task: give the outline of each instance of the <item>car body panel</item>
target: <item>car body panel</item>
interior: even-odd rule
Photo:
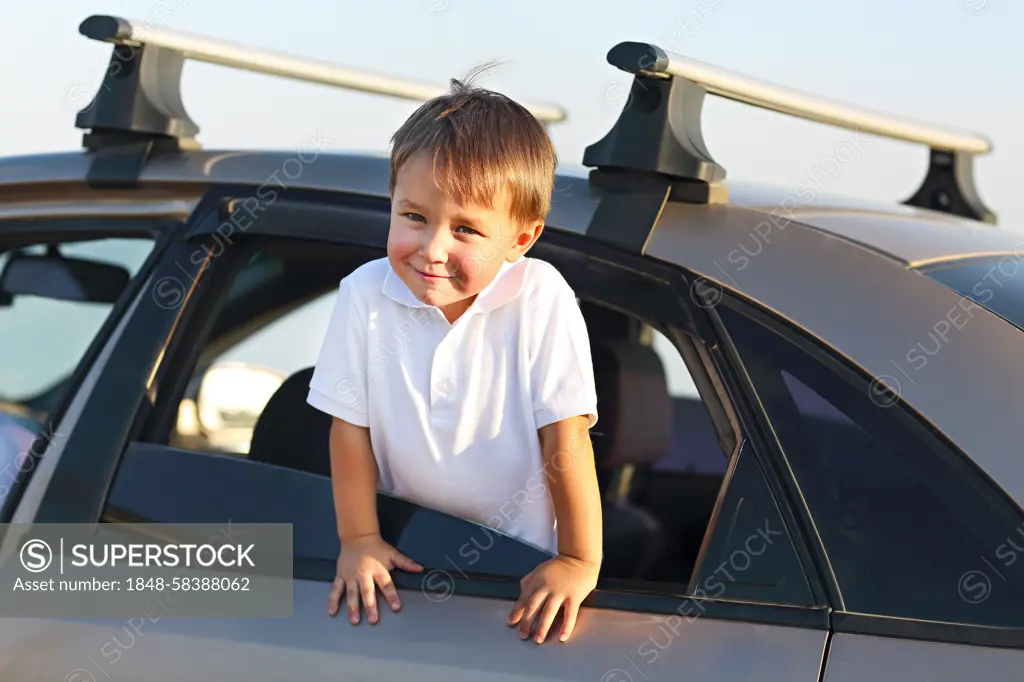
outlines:
[[[1020,363],[1021,332],[1009,323],[929,278],[840,238],[794,222],[770,234],[757,250],[742,251],[742,244],[752,245],[762,213],[740,209],[675,204],[667,207],[649,245],[649,255],[690,269],[729,290],[759,303],[830,346],[895,391],[923,417],[971,457],[1019,505],[1024,504],[1024,462],[1019,445],[1024,442],[1024,426],[1018,407],[1024,403],[1024,363]],[[985,361],[978,362],[981,348]]]
[[[521,641],[518,632],[503,623],[512,603],[505,600],[433,594],[402,590],[403,608],[398,615],[385,609],[378,624],[353,627],[341,616],[326,615],[326,583],[295,580],[292,618],[234,619],[182,619],[162,616],[173,608],[155,602],[152,611],[119,621],[0,619],[0,639],[21,655],[5,657],[0,672],[5,679],[38,680],[146,679],[152,682],[209,679],[258,681],[311,679],[460,681],[567,680],[614,682],[691,679],[710,682],[758,679],[767,682],[817,682],[827,633],[805,628],[774,626],[592,609],[582,610],[574,639],[567,643]]]
[[[0,234],[20,229],[19,225],[7,221],[30,220],[37,221],[55,219],[95,217],[100,218],[165,218],[185,220],[194,209],[200,195],[195,193],[162,196],[167,193],[151,193],[151,198],[140,196],[129,198],[122,195],[105,198],[94,190],[76,193],[62,189],[59,198],[40,198],[11,202],[0,202]]]
[[[863,635],[838,633],[832,636],[823,682],[878,682],[884,680],[904,682],[962,682],[966,680],[1019,679],[1020,670],[1024,669],[1024,650],[987,648]]]

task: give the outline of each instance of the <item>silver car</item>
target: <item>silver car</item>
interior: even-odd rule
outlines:
[[[388,156],[329,152],[314,138],[294,152],[202,150],[177,88],[186,58],[421,101],[442,89],[159,29],[114,17],[93,16],[81,24],[82,34],[114,44],[109,70],[93,102],[78,115],[82,151],[0,160],[0,410],[38,436],[2,474],[3,556],[15,564],[25,544],[20,524],[288,524],[292,534],[288,612],[281,617],[191,617],[139,612],[114,618],[72,613],[30,618],[0,598],[0,678],[15,680],[494,680],[875,682],[1017,679],[1024,668],[1024,286],[1022,238],[999,228],[974,187],[970,163],[992,147],[985,137],[875,113],[702,64],[647,44],[621,43],[607,60],[634,77],[629,99],[612,131],[588,148],[581,166],[560,168],[549,225],[531,255],[556,265],[575,289],[590,330],[601,418],[592,435],[604,499],[604,560],[598,588],[585,603],[572,639],[537,646],[503,624],[522,577],[548,555],[499,531],[380,493],[379,510],[384,538],[426,567],[422,574],[394,572],[404,609],[355,628],[324,608],[338,552],[328,457],[329,418],[306,405],[305,395],[333,291],[347,272],[383,254],[389,219]],[[729,182],[702,140],[701,103],[708,93],[851,130],[850,141],[818,165],[824,177],[857,154],[862,134],[885,136],[927,146],[932,164],[917,194],[898,205],[826,197],[814,180],[781,190]],[[417,339],[411,324],[376,356],[382,363]],[[536,117],[555,126],[565,115],[557,106],[529,104]],[[509,516],[530,502],[525,494],[499,506]]]

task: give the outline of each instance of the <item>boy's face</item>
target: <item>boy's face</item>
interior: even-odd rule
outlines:
[[[391,218],[387,249],[391,267],[421,302],[440,308],[451,322],[455,320],[469,307],[476,295],[492,281],[504,262],[516,260],[523,256],[541,234],[543,223],[517,227],[509,216],[507,198],[497,198],[492,208],[454,203],[432,180],[430,155],[422,152],[409,158],[397,173],[392,200]]]

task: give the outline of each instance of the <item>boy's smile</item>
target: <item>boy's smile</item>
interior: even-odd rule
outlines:
[[[544,223],[523,228],[514,224],[510,216],[507,196],[496,197],[491,207],[460,204],[444,193],[434,180],[430,154],[421,152],[412,156],[398,171],[393,196],[387,251],[392,269],[420,301],[439,308],[452,323],[468,309],[478,293],[489,285],[506,261],[512,262],[523,256],[540,235]]]

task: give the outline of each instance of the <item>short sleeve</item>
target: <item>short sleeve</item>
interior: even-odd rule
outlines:
[[[338,293],[309,386],[307,401],[310,405],[324,412],[358,426],[369,427],[367,389],[368,385],[365,360],[367,356],[367,315],[354,294],[351,281],[345,279],[340,282]]]
[[[544,292],[535,310],[537,315],[530,315],[529,322],[533,326],[530,370],[534,413],[538,428],[572,417],[583,415],[589,416],[589,428],[597,423],[597,400],[589,336],[582,313],[571,289],[559,276],[554,293]]]

